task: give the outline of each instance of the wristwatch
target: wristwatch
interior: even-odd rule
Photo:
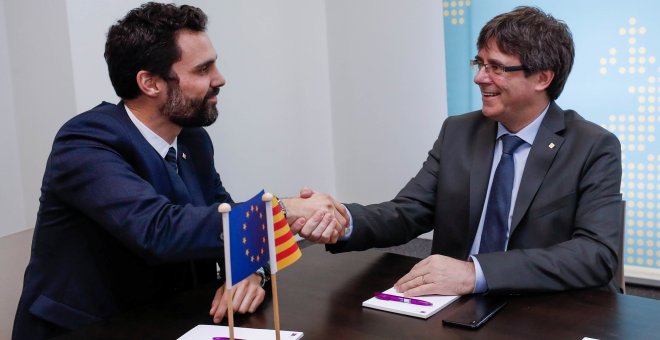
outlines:
[[[264,287],[269,278],[265,271],[263,267],[261,267],[254,273],[260,276],[261,278],[260,284],[262,288]]]
[[[282,200],[280,200],[276,195],[275,197],[277,200],[279,205],[282,212],[286,219],[287,215],[287,211],[285,205]]]

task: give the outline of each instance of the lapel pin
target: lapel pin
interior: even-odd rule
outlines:
[[[187,158],[187,157],[185,153],[182,153],[182,157],[185,161]]]
[[[551,143],[547,146],[551,149],[553,149],[555,146],[555,144],[553,143]],[[185,159],[185,154],[184,157]]]

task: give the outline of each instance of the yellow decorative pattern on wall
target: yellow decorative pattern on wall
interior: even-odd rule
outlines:
[[[622,191],[627,202],[626,212],[625,259],[626,264],[641,266],[660,267],[660,240],[660,196],[657,191],[660,186],[660,153],[655,149],[657,134],[656,125],[660,111],[660,69],[656,64],[656,58],[643,43],[647,32],[646,27],[638,24],[636,18],[630,17],[626,26],[618,28],[618,36],[626,42],[627,49],[619,50],[613,47],[609,48],[608,54],[599,59],[599,73],[605,76],[614,72],[625,76],[624,79],[628,82],[626,95],[636,97],[637,108],[632,112],[609,113],[608,123],[603,126],[617,135],[622,145],[623,172]]]
[[[462,0],[458,1],[443,1],[443,16],[447,19],[454,25],[464,25],[465,21],[464,15],[465,17],[466,10],[471,4],[471,0]]]

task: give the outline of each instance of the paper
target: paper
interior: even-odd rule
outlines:
[[[394,301],[381,300],[374,297],[367,300],[362,303],[362,306],[375,309],[426,319],[435,314],[440,310],[458,298],[458,296],[427,295],[427,296],[414,297],[425,301],[432,302],[433,306],[424,306]],[[391,288],[383,293],[399,296],[403,296],[403,294],[396,292],[395,288]]]
[[[215,338],[225,337],[229,340],[229,329],[227,326],[205,325],[198,325],[179,338],[179,340],[211,340]],[[250,328],[234,327],[234,337],[236,340],[271,339],[276,339],[275,331],[271,329],[258,329]],[[281,340],[295,340],[300,339],[304,336],[303,332],[282,331],[281,329],[280,334]]]

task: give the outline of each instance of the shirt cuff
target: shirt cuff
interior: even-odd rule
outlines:
[[[350,237],[352,233],[353,229],[353,223],[352,216],[347,207],[346,209],[347,213],[349,217],[349,222],[344,235],[337,240],[340,241],[347,241]]]
[[[482,293],[487,291],[488,290],[488,286],[478,259],[474,256],[470,254],[470,260],[474,263],[476,278],[475,287],[473,293]]]

